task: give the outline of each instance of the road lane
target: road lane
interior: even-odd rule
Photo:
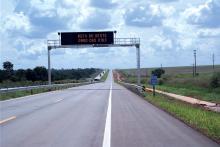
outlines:
[[[147,102],[135,94],[129,91],[123,87],[115,83],[113,84],[113,88],[122,90],[114,90],[112,94],[112,134],[111,146],[114,147],[219,147],[219,145],[206,137],[195,131],[178,120]]]
[[[1,146],[8,147],[37,147],[41,146],[46,147],[74,146],[79,147],[100,147],[102,146],[106,115],[110,85],[110,77],[105,83],[101,83],[77,87],[53,93],[49,93],[23,99],[5,102],[0,103],[2,107],[1,111],[5,116],[13,113],[16,114],[17,118],[0,126],[1,128]]]

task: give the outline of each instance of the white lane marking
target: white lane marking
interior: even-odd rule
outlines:
[[[0,125],[11,120],[15,119],[16,117],[17,116],[13,116],[6,119],[2,120],[0,120]]]
[[[109,99],[108,104],[107,114],[105,128],[104,134],[103,143],[102,147],[110,147],[111,141],[111,107],[112,91],[112,80],[111,83],[109,95]]]
[[[63,100],[64,99],[59,99],[54,102],[57,103]]]

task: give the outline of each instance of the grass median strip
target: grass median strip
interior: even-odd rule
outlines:
[[[73,85],[71,86],[67,86],[57,87],[45,88],[41,88],[29,90],[24,90],[18,91],[8,92],[0,93],[0,101],[10,99],[16,98],[20,97],[25,96],[36,94],[46,92],[58,90],[65,89],[72,87],[74,87],[77,85],[73,86]]]
[[[171,98],[163,95],[157,94],[154,98],[152,94],[148,94],[145,98],[146,100],[168,112],[177,118],[181,120],[190,126],[198,130],[204,134],[215,140],[219,143],[220,143],[220,114],[215,112],[205,110],[199,107],[188,104],[185,103]]]
[[[102,75],[101,81],[105,81],[106,80],[108,76],[109,70],[107,70],[103,76]]]

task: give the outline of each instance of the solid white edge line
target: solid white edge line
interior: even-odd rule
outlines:
[[[112,79],[111,81],[111,85],[110,87],[109,98],[107,112],[107,114],[105,128],[103,142],[102,147],[110,147],[111,143],[111,107],[112,91]]]
[[[0,125],[14,119],[16,119],[16,116],[14,116],[7,118],[8,119],[0,120]]]

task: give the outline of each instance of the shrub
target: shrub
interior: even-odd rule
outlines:
[[[210,84],[211,88],[216,88],[220,87],[220,72],[216,73],[214,73],[210,80]]]
[[[160,78],[163,73],[164,75],[165,71],[165,70],[161,68],[158,68],[152,71],[152,75],[158,76],[156,77],[159,78]]]

